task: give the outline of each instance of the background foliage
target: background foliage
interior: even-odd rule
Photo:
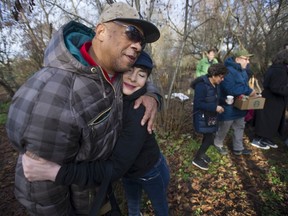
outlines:
[[[288,203],[287,184],[287,151],[283,146],[279,149],[265,153],[257,149],[250,158],[241,158],[230,155],[221,158],[212,147],[208,153],[216,163],[212,164],[208,173],[193,169],[191,165],[191,157],[199,146],[200,139],[198,135],[193,132],[191,121],[192,117],[192,103],[193,95],[189,86],[195,75],[195,68],[198,60],[202,58],[206,49],[216,48],[218,61],[222,62],[237,49],[244,48],[255,54],[251,62],[251,69],[260,81],[274,54],[283,48],[284,44],[288,44],[288,5],[286,0],[180,0],[176,1],[164,0],[127,0],[127,2],[138,9],[144,18],[151,21],[157,25],[161,32],[161,39],[146,48],[149,53],[153,56],[156,66],[151,78],[161,90],[164,97],[164,108],[158,117],[156,130],[161,147],[168,159],[172,174],[169,195],[170,209],[174,211],[174,215],[234,215],[273,215],[284,215],[287,210]],[[42,66],[44,49],[55,31],[62,25],[70,20],[76,20],[93,28],[97,22],[98,17],[103,8],[104,3],[114,1],[86,0],[0,0],[0,124],[4,124],[6,120],[6,114],[11,98],[22,83]],[[11,148],[5,136],[1,136],[3,142],[0,149],[9,157],[2,157],[1,168],[1,199],[4,203],[0,205],[6,212],[17,211],[18,208],[9,207],[18,204],[13,198],[13,179],[14,169],[12,165],[17,155]],[[176,98],[171,98],[173,93],[183,93],[189,96],[189,100],[182,101]],[[146,215],[152,215],[151,205],[145,201],[143,207]],[[24,216],[24,209],[18,214]],[[2,127],[1,134],[5,133]],[[125,202],[122,207],[125,211]]]
[[[217,49],[217,58],[221,62],[239,48],[245,48],[255,55],[251,62],[252,71],[261,78],[275,53],[282,49],[288,38],[288,7],[287,0],[241,0],[237,1],[231,0],[183,0],[179,1],[161,0],[150,0],[146,1],[132,0],[127,2],[138,9],[144,18],[151,21],[157,25],[161,31],[161,39],[146,48],[152,55],[156,65],[154,72],[151,78],[161,89],[164,96],[166,96],[164,110],[159,118],[159,124],[164,131],[173,131],[177,133],[183,129],[183,122],[187,121],[185,117],[185,105],[182,101],[170,102],[172,93],[181,92],[193,98],[189,85],[195,75],[195,66],[206,50],[212,48]],[[97,22],[98,17],[102,10],[105,3],[114,1],[87,0],[85,1],[75,0],[0,0],[0,32],[1,36],[0,47],[0,83],[2,98],[9,100],[24,81],[42,66],[44,49],[55,31],[62,25],[70,20],[76,20],[93,28]]]

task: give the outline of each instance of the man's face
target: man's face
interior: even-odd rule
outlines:
[[[246,69],[248,64],[249,64],[250,60],[250,58],[249,57],[241,56],[239,58],[238,56],[235,60],[236,62],[240,64],[242,69]]]
[[[117,21],[111,21],[111,22],[100,24],[104,26],[103,34],[101,38],[102,39],[101,48],[101,55],[103,58],[101,62],[108,73],[123,72],[128,71],[132,67],[139,55],[145,42],[144,35],[141,29],[131,24],[121,22]],[[95,47],[94,49],[100,49]]]
[[[224,75],[216,75],[218,76],[213,76],[211,77],[211,81],[213,84],[217,84],[217,85],[221,83],[224,79]]]

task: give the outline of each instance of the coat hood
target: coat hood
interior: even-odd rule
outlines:
[[[81,73],[85,72],[90,73],[90,67],[88,63],[84,60],[79,50],[84,43],[92,40],[95,34],[93,30],[89,28],[82,24],[78,23],[74,21],[71,21],[59,29],[54,35],[50,41],[45,51],[44,58],[44,67],[52,67],[69,71],[74,72],[81,72]]]
[[[210,82],[207,75],[203,75],[203,76],[198,77],[194,80],[191,82],[190,87],[193,89],[195,89],[195,87],[198,83],[203,82],[210,83]]]
[[[232,67],[238,71],[242,72],[241,71],[243,70],[240,64],[235,62],[235,61],[234,57],[230,57],[226,59],[224,63],[225,66],[228,67]]]

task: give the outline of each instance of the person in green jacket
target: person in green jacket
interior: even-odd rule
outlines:
[[[213,49],[211,49],[204,53],[206,53],[206,57],[202,58],[197,65],[196,70],[196,77],[199,77],[203,75],[207,74],[208,70],[209,67],[213,64],[219,63],[218,62],[218,61],[215,57],[215,50]]]

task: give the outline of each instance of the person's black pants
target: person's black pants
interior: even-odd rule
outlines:
[[[203,133],[202,143],[195,156],[195,158],[200,158],[198,159],[202,158],[202,157],[206,152],[210,146],[211,145],[213,145],[214,139],[214,133],[205,133],[204,135]]]

